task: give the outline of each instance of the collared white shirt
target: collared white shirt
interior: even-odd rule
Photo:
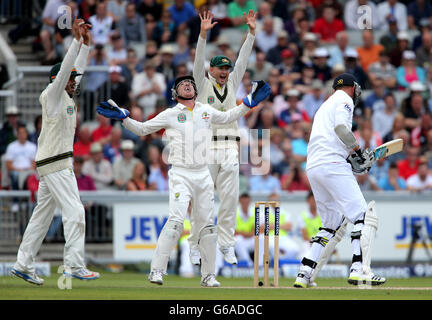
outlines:
[[[175,166],[187,168],[202,168],[208,165],[210,157],[208,150],[210,145],[212,135],[211,124],[226,124],[238,119],[249,111],[249,108],[243,105],[231,109],[225,112],[219,111],[207,104],[203,104],[199,102],[195,102],[193,110],[180,103],[172,108],[165,110],[152,119],[145,122],[139,122],[129,118],[123,119],[123,126],[137,135],[142,136],[165,129],[165,134],[168,141],[168,150],[169,148],[168,163]]]

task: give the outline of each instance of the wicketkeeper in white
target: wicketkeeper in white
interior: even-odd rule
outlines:
[[[75,132],[77,107],[73,98],[79,79],[75,78],[82,75],[86,66],[90,42],[90,25],[85,24],[82,19],[76,19],[73,24],[73,30],[74,38],[62,62],[53,66],[50,73],[50,83],[40,96],[39,100],[42,106],[42,128],[38,141],[36,160],[36,165],[40,180],[37,196],[37,203],[24,234],[18,253],[16,262],[11,272],[16,276],[36,285],[42,285],[44,281],[35,274],[34,262],[43,240],[50,226],[56,206],[61,209],[65,240],[64,255],[64,263],[65,275],[83,280],[91,280],[99,278],[99,273],[90,271],[85,266],[85,215],[84,208],[81,202],[76,179],[73,170],[73,144]]]
[[[224,112],[236,107],[236,93],[246,70],[255,39],[256,17],[258,13],[251,11],[243,13],[246,23],[249,27],[249,31],[239,53],[234,68],[231,73],[232,63],[228,57],[219,55],[212,58],[210,62],[209,77],[205,77],[205,53],[207,33],[212,29],[217,22],[212,22],[213,14],[209,11],[200,16],[201,20],[201,29],[197,44],[193,70],[193,75],[197,85],[198,93],[197,101],[209,105],[215,109]],[[212,123],[213,132],[211,149],[212,157],[209,168],[220,202],[219,209],[217,215],[218,245],[226,261],[231,264],[237,264],[235,253],[235,230],[237,203],[239,196],[239,172],[238,147],[239,135],[237,121],[224,124]],[[191,250],[191,262],[196,265],[200,263],[199,251],[197,248],[198,234],[193,227],[189,238]]]
[[[378,218],[375,211],[374,200],[367,204],[353,174],[361,175],[368,172],[373,162],[373,152],[369,150],[361,150],[351,130],[352,124],[353,111],[361,93],[361,89],[352,74],[344,73],[335,78],[333,85],[334,93],[319,108],[315,116],[307,152],[307,159],[306,170],[317,205],[317,209],[322,221],[322,228],[311,240],[311,247],[302,260],[302,265],[294,283],[295,287],[305,288],[313,285],[311,279],[320,261],[319,269],[331,253],[345,231],[347,220],[353,224],[351,235],[353,255],[348,283],[355,285],[362,284],[378,285],[384,283],[386,279],[374,275],[371,271],[371,249],[378,225]]]
[[[213,220],[214,202],[214,185],[208,167],[208,151],[211,140],[211,123],[230,123],[247,113],[251,107],[255,106],[270,95],[270,86],[263,81],[255,82],[251,93],[243,99],[243,105],[231,109],[227,112],[221,112],[208,105],[196,101],[197,91],[193,76],[184,76],[176,79],[172,92],[173,98],[177,103],[174,107],[163,111],[154,118],[145,122],[138,122],[128,117],[129,112],[116,106],[112,100],[101,104],[96,110],[101,114],[110,118],[122,120],[123,126],[137,135],[142,137],[165,128],[168,141],[169,154],[168,161],[171,166],[169,173],[169,217],[160,234],[155,252],[152,258],[149,281],[158,284],[163,284],[163,275],[166,271],[170,255],[182,233],[184,220],[187,215],[189,203],[191,203],[193,219],[191,222],[198,235],[198,245],[201,257],[201,285],[205,287],[217,287],[221,285],[215,278],[215,270],[217,230]]]

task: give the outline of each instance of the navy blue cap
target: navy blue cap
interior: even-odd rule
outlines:
[[[354,86],[354,84],[356,81],[355,77],[352,75],[348,73],[342,73],[334,79],[333,85],[332,88],[335,89],[338,87],[347,86]]]

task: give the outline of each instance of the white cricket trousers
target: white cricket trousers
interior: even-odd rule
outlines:
[[[357,181],[352,172],[351,166],[347,162],[343,163],[336,163],[324,164],[307,170],[307,174],[316,203],[318,212],[321,218],[322,226],[334,230],[340,226],[343,216],[353,223],[362,217],[367,208],[367,204],[364,198]]]
[[[63,170],[41,177],[37,197],[37,204],[33,212],[24,234],[18,253],[15,268],[22,271],[32,273],[35,271],[34,264],[35,258],[46,235],[51,223],[56,207],[60,208],[62,215],[62,219],[64,230],[65,241],[64,254],[64,267],[81,268],[85,267],[85,213],[80,198],[76,178],[71,167]]]
[[[236,241],[235,237],[236,219],[236,215],[239,196],[239,168],[238,151],[235,149],[212,149],[212,162],[208,167],[220,202],[217,217],[217,225],[218,243],[219,247],[234,247]],[[189,239],[191,246],[196,248],[198,239],[198,233],[193,227]]]

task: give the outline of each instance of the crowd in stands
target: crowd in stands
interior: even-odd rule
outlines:
[[[93,42],[88,64],[109,66],[109,72],[87,72],[86,86],[81,88],[82,94],[93,94],[109,83],[108,97],[129,110],[131,118],[143,122],[175,104],[171,97],[171,88],[175,77],[192,73],[196,42],[200,28],[199,12],[211,10],[218,24],[208,35],[210,55],[224,54],[235,63],[238,49],[230,40],[228,30],[238,29],[246,35],[248,29],[242,14],[250,9],[258,12],[255,46],[249,60],[249,65],[237,94],[239,102],[250,89],[252,80],[265,80],[271,85],[270,98],[238,121],[243,140],[252,128],[259,131],[255,143],[263,159],[258,174],[251,174],[254,165],[249,162],[240,164],[240,179],[241,191],[257,192],[310,191],[305,169],[308,141],[314,116],[322,103],[332,92],[332,80],[343,71],[353,74],[364,91],[354,113],[353,130],[362,148],[373,148],[392,139],[404,139],[404,151],[374,164],[368,175],[356,176],[362,190],[432,190],[432,5],[426,0],[397,1],[337,0],[275,0],[263,1],[241,0],[232,1],[210,0],[206,1],[104,0],[47,0],[42,16],[43,22],[39,38],[45,53],[43,64],[50,65],[62,59],[72,38],[70,30],[58,28],[59,6],[66,5],[78,16],[91,23]],[[166,191],[168,187],[168,167],[165,159],[163,131],[140,138],[118,124],[95,114],[96,126],[83,121],[78,122],[74,147],[75,171],[81,190],[151,190]],[[40,117],[35,119],[35,132],[27,132],[24,124],[19,121],[19,106],[8,110],[0,134],[0,155],[5,155],[4,161],[11,180],[10,188],[27,188],[26,183],[17,172],[34,171],[35,144],[40,126]],[[359,21],[363,23],[358,8],[363,5],[369,6],[372,19],[363,22],[372,28],[359,29]],[[350,46],[352,31],[357,31],[359,46]],[[240,154],[249,154],[253,148],[240,142]],[[135,44],[145,45],[145,50],[140,52]],[[270,129],[269,139],[264,139],[265,129]]]

